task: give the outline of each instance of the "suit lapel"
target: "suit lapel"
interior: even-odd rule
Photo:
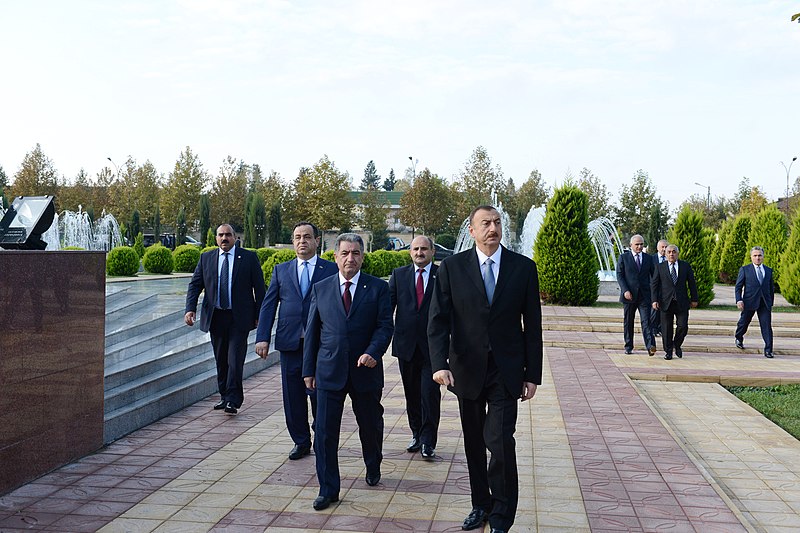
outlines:
[[[426,302],[432,297],[434,284],[435,282],[437,266],[432,264],[431,269],[429,275],[428,283],[424,295],[422,305],[424,306]]]
[[[504,246],[501,255],[500,268],[498,276],[499,276],[493,297],[493,303],[498,300],[503,290],[508,284],[509,280],[512,276],[515,265],[515,259],[509,251]]]
[[[300,289],[299,282],[297,274],[297,269],[298,259],[296,258],[287,263],[286,270],[287,268],[287,275],[292,286],[300,298],[304,298]]]
[[[216,301],[218,289],[219,267],[220,254],[218,250],[209,253],[206,267],[211,275],[210,276],[210,286],[207,287],[206,296],[213,298],[212,302],[212,307],[216,305]]]
[[[362,273],[359,277],[359,280],[351,306],[350,310],[350,314],[353,314],[358,306],[365,297],[366,293],[369,289],[369,285],[365,278],[365,274]]]
[[[233,287],[236,283],[238,272],[240,271],[242,260],[242,255],[241,250],[237,247],[233,247],[233,253],[235,256],[232,274],[231,279],[231,292],[233,292]]]
[[[401,278],[401,282],[405,288],[403,290],[407,292],[410,301],[416,305],[416,286],[415,286],[417,274],[416,271],[416,267],[413,263],[407,267],[404,273],[410,275],[407,278],[404,274]]]
[[[467,263],[465,266],[466,268],[467,277],[471,280],[477,290],[479,290],[485,297],[485,288],[478,261],[478,258],[476,248],[473,246],[469,253],[465,254],[464,259]]]

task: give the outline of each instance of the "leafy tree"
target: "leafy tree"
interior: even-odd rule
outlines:
[[[440,232],[448,226],[452,213],[452,207],[456,200],[447,184],[438,175],[431,173],[430,169],[426,168],[420,172],[414,183],[408,191],[404,193],[400,200],[399,218],[404,225],[412,227],[427,235],[432,235]]]
[[[245,228],[244,219],[246,211],[246,203],[248,180],[248,167],[241,161],[227,156],[220,168],[219,173],[212,186],[210,201],[213,207],[214,221],[215,225],[226,223],[231,224],[237,233],[241,233]]]
[[[650,207],[647,231],[644,235],[645,241],[648,248],[648,252],[653,253],[656,249],[658,241],[662,239],[666,235],[667,231],[666,223],[665,222],[666,214],[662,212],[659,205],[654,205]]]
[[[132,181],[133,189],[131,198],[134,209],[139,210],[141,217],[145,220],[147,224],[152,224],[155,208],[159,202],[161,191],[161,185],[162,177],[150,161],[146,160],[142,165],[137,166],[133,172]]]
[[[284,201],[285,192],[287,188],[283,183],[278,172],[272,171],[268,177],[256,191],[261,193],[264,199],[265,205],[272,205],[277,204],[280,208]]]
[[[372,244],[373,250],[378,249],[383,249],[388,242],[388,233],[386,217],[388,207],[385,203],[383,195],[375,189],[369,189],[361,193],[360,200],[361,208],[359,212],[358,219],[359,225],[372,234]]]
[[[24,196],[51,195],[57,197],[59,190],[58,175],[53,163],[42,151],[41,146],[37,143],[32,151],[27,153],[24,157],[20,168],[14,176],[11,192],[11,197]],[[58,199],[56,197],[56,209],[60,210]]]
[[[199,201],[199,229],[200,241],[206,236],[211,226],[211,211],[210,202],[208,194],[201,194]]]
[[[62,186],[60,189],[60,200],[59,205],[61,210],[77,211],[80,204],[85,209],[92,203],[93,188],[90,183],[88,175],[82,167],[75,178],[72,184],[68,186]]]
[[[383,181],[383,189],[388,192],[394,190],[396,183],[395,171],[391,168],[389,173],[389,177]]]
[[[177,245],[182,245],[185,240],[187,227],[186,226],[186,214],[185,209],[182,205],[178,212],[175,225],[176,231],[176,237]]]
[[[678,215],[675,224],[669,234],[668,239],[670,243],[679,246],[679,258],[689,263],[692,268],[697,286],[699,306],[703,307],[708,305],[714,297],[713,287],[715,278],[715,274],[710,265],[714,236],[714,232],[704,226],[704,218],[702,212],[692,211],[690,207],[685,206]]]
[[[790,236],[786,247],[781,256],[780,264],[781,292],[788,302],[794,305],[800,305],[800,214],[796,213],[792,224]]]
[[[717,235],[717,239],[710,260],[710,265],[712,270],[715,274],[716,281],[721,281],[720,276],[720,264],[725,244],[731,232],[733,225],[733,220],[725,220],[719,230]]]
[[[543,301],[548,303],[583,306],[593,304],[598,297],[599,281],[597,273],[599,267],[588,233],[588,199],[586,194],[575,186],[567,184],[555,190],[547,206],[546,215],[534,246],[534,258],[539,268],[540,295]]]
[[[380,188],[380,177],[377,172],[376,167],[373,160],[370,160],[367,165],[364,171],[364,176],[361,183],[361,190],[372,190]]]
[[[473,151],[464,168],[459,174],[457,181],[461,194],[460,210],[455,215],[462,220],[467,217],[470,211],[475,207],[492,203],[492,193],[502,190],[506,183],[502,171],[499,166],[493,166],[487,151],[483,146],[478,146]]]
[[[759,186],[756,186],[751,188],[749,195],[742,200],[739,213],[744,213],[753,216],[755,215],[767,206],[769,202]]]
[[[176,220],[179,207],[184,206],[187,219],[192,220],[199,219],[199,199],[204,190],[207,179],[207,175],[200,160],[191,150],[188,145],[178,159],[164,186],[159,203],[159,214],[162,209],[166,220]]]
[[[259,164],[252,164],[249,168],[247,191],[250,192],[256,192],[260,190],[263,186],[264,180],[263,174]]]
[[[780,263],[781,255],[786,248],[788,239],[788,226],[784,214],[778,210],[775,204],[764,207],[753,219],[748,237],[747,250],[743,265],[751,264],[750,251],[755,245],[764,248],[764,262],[774,270],[774,280],[776,285],[780,285]]]
[[[303,169],[293,183],[291,194],[291,224],[304,220],[315,223],[321,230],[342,229],[349,227],[352,223],[353,200],[348,195],[351,185],[349,173],[339,171],[329,157],[325,155],[309,169]]]
[[[613,215],[610,211],[610,197],[606,185],[586,167],[581,170],[577,183],[578,188],[588,195],[588,215],[590,221],[603,217],[611,219]]]
[[[734,219],[732,227],[725,241],[725,243],[720,261],[720,279],[723,283],[734,284],[737,277],[739,268],[742,266],[744,260],[749,254],[747,246],[749,235],[751,228],[751,217],[746,214],[741,214]]]
[[[533,169],[528,178],[519,188],[516,192],[514,206],[515,209],[513,213],[516,220],[515,228],[518,235],[521,232],[525,219],[532,207],[546,206],[550,195],[550,189],[545,184],[543,179],[538,169]]]
[[[0,208],[6,208],[8,204],[7,195],[5,191],[9,188],[9,184],[7,176],[1,164],[0,167],[0,196],[4,200],[0,204]]]
[[[114,180],[114,175],[108,167],[105,167],[96,174],[96,184],[92,189],[91,201],[88,202],[89,207],[85,209],[88,212],[90,208],[94,211],[95,209],[99,211],[104,209],[108,210],[110,206],[109,202],[110,190]]]
[[[633,181],[630,185],[623,185],[620,194],[619,204],[614,208],[615,218],[615,223],[625,240],[635,234],[645,234],[649,225],[649,215],[653,206],[657,206],[662,213],[666,213],[668,209],[657,194],[655,188],[646,172],[640,169],[634,174]],[[665,215],[662,226],[666,227],[667,220]]]
[[[693,211],[697,211],[703,213],[706,226],[715,230],[718,230],[726,219],[730,208],[730,203],[723,197],[714,197],[709,205],[709,199],[707,195],[693,194],[680,205],[679,212],[683,207],[688,206]]]

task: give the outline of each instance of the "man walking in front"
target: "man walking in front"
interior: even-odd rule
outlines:
[[[434,460],[440,416],[441,393],[439,384],[433,381],[427,335],[429,308],[438,267],[432,263],[434,252],[433,242],[429,237],[421,235],[413,239],[410,249],[413,264],[397,268],[393,271],[389,283],[392,306],[396,310],[392,354],[397,357],[406,400],[406,410],[412,438],[406,450],[411,453],[418,451],[425,460]]]
[[[660,310],[661,314],[662,343],[665,354],[664,359],[671,360],[673,351],[678,358],[682,358],[682,344],[688,332],[688,324],[689,308],[695,308],[698,304],[698,293],[692,269],[688,262],[678,259],[679,251],[677,245],[669,244],[666,249],[667,261],[657,266],[651,281],[652,305],[654,310]]]
[[[314,510],[321,510],[338,501],[341,483],[337,456],[345,397],[349,395],[358,426],[366,472],[365,480],[368,486],[378,485],[381,475],[383,428],[383,408],[380,402],[384,380],[382,357],[389,345],[393,330],[391,303],[388,285],[385,281],[360,272],[363,261],[364,245],[360,235],[345,232],[336,239],[335,257],[339,272],[315,284],[311,290],[311,302],[305,336],[303,363],[303,374],[306,386],[317,393],[317,413],[314,444],[317,476],[320,486],[319,494],[313,503]]]
[[[666,248],[669,244],[667,240],[662,239],[657,242],[657,252],[653,254],[654,264],[654,269],[660,264],[667,261],[666,254]],[[661,319],[660,312],[652,307],[650,316],[651,320],[650,326],[653,337],[661,336]]]
[[[195,324],[197,304],[200,292],[204,291],[200,327],[202,331],[209,332],[216,361],[218,387],[222,399],[213,408],[231,415],[236,415],[243,402],[243,370],[247,349],[247,338],[250,330],[257,328],[258,315],[265,293],[264,279],[256,253],[234,246],[235,233],[231,225],[223,224],[217,228],[216,237],[218,248],[202,254],[188,287],[185,309],[185,323],[190,326]]]
[[[617,281],[620,288],[620,301],[623,305],[624,337],[624,349],[626,354],[631,354],[633,350],[634,325],[635,315],[638,309],[644,344],[650,356],[656,353],[655,340],[650,328],[650,315],[652,304],[650,289],[650,279],[655,267],[653,259],[650,255],[643,253],[644,241],[642,235],[632,235],[630,242],[630,252],[623,253],[619,258],[616,270]]]
[[[763,264],[764,256],[764,251],[762,247],[757,246],[752,248],[750,253],[751,264],[740,268],[735,286],[735,296],[738,308],[741,312],[737,325],[735,336],[736,348],[744,349],[743,340],[753,316],[757,313],[764,346],[764,355],[768,358],[773,358],[773,334],[771,324],[771,311],[774,301],[774,287],[773,270]]]
[[[302,373],[304,332],[311,300],[310,289],[313,284],[337,273],[338,269],[335,264],[320,258],[316,254],[320,241],[320,232],[313,223],[303,221],[294,226],[292,239],[297,258],[275,266],[260,313],[255,346],[256,353],[263,358],[268,357],[271,334],[276,314],[279,309],[274,346],[280,353],[283,405],[287,428],[294,445],[288,456],[290,460],[297,460],[309,454],[311,449],[311,434],[308,421],[308,399],[310,395],[312,419],[316,417],[316,395],[306,388]]]
[[[474,208],[469,218],[469,230],[476,243],[475,247],[447,258],[439,266],[429,317],[428,336],[434,380],[454,392],[458,399],[470,482],[472,510],[464,521],[462,530],[480,529],[488,519],[493,533],[506,532],[514,523],[519,493],[514,434],[517,417],[517,400],[530,400],[541,382],[543,350],[538,275],[535,262],[501,246],[502,227],[500,215],[494,207],[485,205]],[[486,449],[492,454],[487,469]]]

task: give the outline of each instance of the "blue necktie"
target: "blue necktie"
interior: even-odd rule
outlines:
[[[484,274],[484,282],[487,298],[490,305],[492,303],[495,286],[495,279],[492,267],[493,261],[491,258],[487,258],[487,259],[484,263],[485,267]]]
[[[300,287],[302,296],[305,297],[307,293],[310,286],[310,281],[308,267],[308,261],[302,261],[302,271],[300,277]]]
[[[756,271],[757,269],[757,276],[759,284],[762,284],[764,278],[763,273],[761,269],[761,266],[757,266]]]
[[[223,261],[220,274],[219,285],[219,303],[221,309],[228,309],[230,306],[228,282],[229,280],[229,269],[228,252],[223,252]]]

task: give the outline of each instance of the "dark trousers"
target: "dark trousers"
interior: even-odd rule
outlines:
[[[657,334],[661,335],[661,314],[660,310],[656,310],[651,307],[650,312],[650,322],[651,332],[654,336]]]
[[[308,419],[308,401],[310,396],[312,419],[316,419],[316,395],[314,391],[306,388],[302,373],[303,352],[301,339],[300,349],[294,351],[280,352],[282,391],[283,403],[286,425],[293,442],[299,446],[311,446],[311,434]]]
[[[399,358],[398,363],[403,385],[406,403],[406,408],[409,425],[413,436],[420,439],[421,443],[435,448],[437,443],[438,429],[440,418],[441,393],[439,384],[433,381],[430,359],[417,347],[410,362]]]
[[[352,407],[359,429],[359,436],[362,447],[362,452],[368,475],[377,475],[380,471],[384,423],[383,418],[383,408],[380,402],[382,393],[381,389],[363,392],[354,391],[349,382],[345,389],[336,391],[317,389],[317,416],[315,426],[314,450],[316,457],[316,470],[320,487],[319,496],[338,499],[341,483],[338,462],[338,452],[342,418],[345,396],[350,395]]]
[[[624,346],[626,350],[632,350],[634,346],[633,342],[634,330],[634,322],[637,309],[639,314],[644,344],[645,348],[652,346],[655,342],[650,325],[650,318],[651,304],[641,300],[637,302],[623,302],[623,308],[624,314],[623,318],[624,322]]]
[[[232,311],[216,309],[213,314],[210,326],[211,342],[216,361],[218,388],[222,399],[231,403],[237,408],[241,407],[243,400],[243,368],[246,357],[248,330],[237,328]]]
[[[757,313],[759,323],[765,351],[772,351],[773,347],[773,334],[771,324],[771,309],[762,299],[757,310],[742,310],[737,325],[735,334],[735,338],[741,341],[746,333],[753,317]]]
[[[518,502],[518,476],[516,460],[514,434],[516,426],[518,397],[513,397],[502,382],[498,369],[490,355],[483,391],[476,400],[458,399],[470,482],[472,506],[488,512],[490,525],[495,528],[507,530],[513,525]],[[487,467],[486,449],[492,454]]]
[[[688,308],[684,311],[679,310],[677,301],[673,300],[666,309],[661,309],[662,344],[665,352],[671,354],[675,348],[681,348],[684,340],[688,332],[688,320],[689,312]],[[673,322],[674,324],[674,338],[673,335]]]

